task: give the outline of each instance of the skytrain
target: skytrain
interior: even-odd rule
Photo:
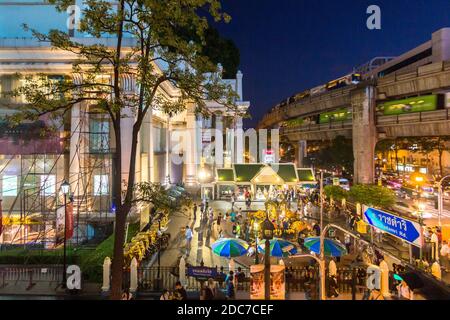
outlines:
[[[334,80],[330,81],[327,83],[302,92],[296,94],[282,101],[272,109],[272,111],[296,102],[300,100],[311,96],[315,96],[322,93],[344,87],[353,84],[358,84],[361,80],[361,74],[357,73],[352,73]]]

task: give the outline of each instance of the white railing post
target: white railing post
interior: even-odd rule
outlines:
[[[110,289],[110,275],[111,259],[108,257],[107,256],[104,260],[103,267],[103,279],[102,292],[108,292]]]
[[[130,269],[130,293],[135,293],[137,290],[138,285],[137,272],[137,262],[136,258],[133,258],[131,262]]]

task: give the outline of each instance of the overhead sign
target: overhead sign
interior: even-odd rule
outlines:
[[[415,246],[422,247],[422,236],[421,227],[419,223],[397,216],[393,214],[382,211],[381,210],[364,206],[364,220],[370,225],[384,232],[388,233],[405,241]]]
[[[218,274],[216,268],[206,267],[198,266],[200,267],[188,267],[188,276],[190,276],[198,279],[199,280],[206,280],[210,278],[216,278]]]

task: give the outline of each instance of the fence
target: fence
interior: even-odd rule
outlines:
[[[62,266],[35,266],[31,267],[15,266],[10,266],[6,267],[0,267],[0,289],[5,287],[9,285],[27,284],[27,290],[29,290],[33,287],[39,282],[44,283],[48,283],[49,286],[55,286],[62,281],[62,274],[63,270]]]
[[[148,268],[138,268],[138,290],[142,292],[160,292],[164,289],[172,290],[179,279],[178,267],[160,267],[158,278],[158,267],[152,267]],[[319,280],[319,275],[318,268],[312,267],[292,268],[290,267],[286,269],[285,277],[286,281],[286,292],[306,292],[311,284],[318,284]],[[337,279],[338,287],[340,292],[351,292],[354,284],[361,287],[365,285],[366,279],[365,273],[352,272],[352,269],[337,269]],[[251,281],[249,268],[244,268],[240,271],[246,276],[241,278],[236,284],[236,290],[249,292]],[[186,276],[185,289],[188,291],[199,291],[201,288],[201,283],[192,277]],[[224,276],[215,278],[220,287],[224,287]],[[222,273],[227,274],[228,272],[227,268],[224,268]],[[352,280],[355,275],[355,281]]]

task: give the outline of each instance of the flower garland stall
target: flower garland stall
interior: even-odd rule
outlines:
[[[170,236],[168,233],[159,232],[159,225],[161,228],[161,230],[166,230],[169,222],[168,215],[166,214],[162,214],[160,224],[158,223],[158,219],[153,219],[151,226],[148,231],[142,232],[137,233],[131,240],[131,241],[125,244],[124,251],[125,266],[129,266],[133,258],[136,258],[138,265],[147,258],[152,256],[160,250],[165,248],[167,246]]]

